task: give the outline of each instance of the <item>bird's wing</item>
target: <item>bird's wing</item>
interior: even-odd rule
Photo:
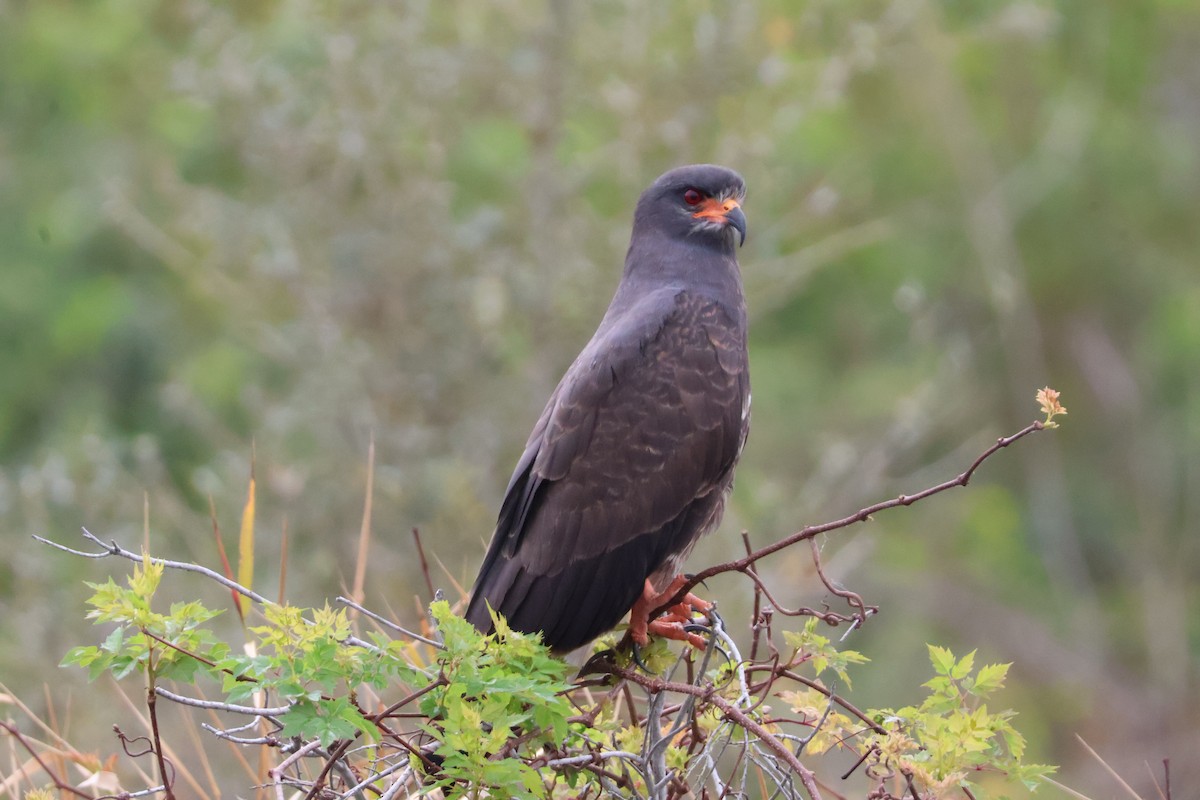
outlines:
[[[749,389],[743,324],[723,306],[705,297],[678,290],[662,290],[646,295],[600,330],[564,376],[534,429],[509,484],[492,541],[475,587],[467,618],[486,628],[486,601],[521,630],[544,630],[548,642],[555,644],[552,629],[560,614],[589,611],[608,620],[592,636],[613,625],[632,603],[647,576],[669,556],[686,549],[711,521],[712,511],[727,485],[744,440]],[[589,590],[579,584],[605,583]]]

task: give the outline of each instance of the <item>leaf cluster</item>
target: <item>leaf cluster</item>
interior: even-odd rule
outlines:
[[[146,557],[141,565],[136,566],[125,587],[118,585],[111,577],[104,583],[86,583],[94,592],[88,602],[91,608],[86,617],[97,623],[117,623],[115,627],[100,645],[75,647],[66,654],[61,665],[75,665],[87,669],[91,680],[107,672],[119,679],[134,673],[151,672],[160,677],[192,683],[203,662],[187,653],[204,653],[206,658],[216,659],[228,656],[229,647],[203,625],[222,613],[208,609],[198,602],[174,603],[166,614],[152,610],[151,601],[161,581],[164,567]]]
[[[439,600],[430,607],[446,646],[436,662],[441,674],[437,685],[421,699],[420,708],[427,719],[420,727],[440,744],[437,753],[441,773],[435,784],[444,788],[458,784],[487,789],[490,797],[504,798],[544,792],[543,778],[525,760],[546,747],[568,747],[573,732],[569,720],[575,709],[565,697],[571,689],[565,663],[552,656],[539,637],[512,631],[501,617],[495,617],[496,633],[486,636],[452,612],[448,603]]]
[[[533,635],[515,632],[497,615],[494,634],[483,635],[439,599],[429,609],[442,646],[393,640],[378,632],[360,640],[346,611],[266,604],[245,630],[249,640],[237,650],[206,626],[220,613],[195,602],[173,604],[167,614],[153,610],[153,601],[163,577],[163,564],[144,555],[123,586],[112,580],[91,585],[90,620],[115,626],[99,645],[72,648],[62,662],[87,669],[90,676],[143,674],[152,689],[165,679],[197,686],[203,678],[219,684],[223,710],[260,717],[271,733],[266,742],[291,753],[307,743],[341,757],[353,742],[364,743],[347,774],[380,775],[398,770],[410,785],[447,794],[498,798],[642,794],[656,782],[683,790],[717,776],[720,754],[736,743],[746,754],[721,781],[758,782],[788,780],[765,768],[770,751],[816,760],[832,750],[849,750],[879,787],[899,775],[921,800],[964,788],[985,797],[972,778],[985,770],[1034,787],[1053,768],[1023,762],[1025,741],[1012,724],[1013,711],[992,712],[984,702],[1003,686],[1009,665],[996,664],[975,668],[973,652],[959,659],[944,647],[928,647],[935,676],[924,684],[930,694],[920,705],[858,713],[821,680],[828,675],[849,689],[850,669],[869,661],[861,652],[838,648],[813,616],[797,631],[782,632],[791,656],[768,663],[743,660],[735,654],[716,666],[697,669],[690,649],[672,662],[669,648],[657,641],[645,654],[661,673],[657,678],[615,661],[609,669],[614,685],[599,698]],[[634,703],[626,684],[645,687],[651,699],[644,707]],[[776,714],[762,699],[774,696],[789,706],[792,716]],[[652,699],[677,693],[684,701],[669,706]],[[904,796],[902,788],[876,791],[880,798]],[[288,779],[298,785],[317,785],[297,772]],[[689,677],[685,683],[671,680],[682,664]],[[407,694],[388,704],[381,697],[398,690]]]
[[[832,642],[830,638],[817,632],[818,618],[809,616],[800,632],[784,631],[784,641],[807,661],[811,662],[812,670],[819,676],[829,670],[833,671],[842,682],[849,688],[852,683],[847,669],[851,665],[866,663],[870,660],[859,652],[848,649],[838,649]]]
[[[378,647],[350,646],[350,626],[345,610],[317,609],[307,613],[292,606],[270,605],[262,607],[263,623],[246,629],[254,637],[239,652],[204,625],[222,613],[194,602],[172,604],[168,613],[154,612],[151,602],[163,576],[163,566],[146,557],[122,587],[113,580],[89,585],[93,592],[87,617],[95,622],[117,624],[100,645],[72,648],[61,664],[85,667],[91,680],[107,672],[119,679],[135,673],[145,675],[152,686],[165,679],[193,685],[204,676],[218,683],[229,705],[253,701],[261,705],[270,697],[287,705],[280,717],[279,737],[316,738],[323,746],[360,734],[377,739],[378,731],[352,699],[363,688],[383,689],[393,681],[414,681],[419,673],[404,656],[405,644],[382,640]]]
[[[975,669],[975,650],[958,659],[949,649],[928,644],[929,657],[936,675],[923,685],[930,693],[919,706],[875,710],[870,713],[886,732],[872,736],[867,743],[880,774],[896,770],[936,797],[941,797],[953,789],[973,787],[973,775],[984,772],[1000,773],[1032,790],[1056,768],[1047,765],[1023,763],[1026,741],[1012,723],[1016,712],[1010,710],[990,711],[985,701],[1003,686],[1011,664],[989,664]]]

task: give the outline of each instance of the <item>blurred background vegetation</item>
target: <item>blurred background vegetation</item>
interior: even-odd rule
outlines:
[[[665,168],[692,161],[719,161],[746,175],[751,233],[741,256],[752,314],[754,425],[725,527],[692,558],[697,566],[738,555],[742,528],[758,543],[956,475],[988,442],[1036,418],[1035,389],[1058,387],[1071,414],[1058,432],[1037,436],[989,462],[969,488],[887,514],[824,543],[829,573],[883,609],[849,644],[875,660],[856,674],[859,706],[919,702],[928,640],[1016,665],[1005,699],[1032,740],[1030,758],[1064,765],[1063,781],[1099,798],[1118,790],[1074,738],[1078,732],[1147,797],[1168,756],[1177,788],[1200,784],[1200,3],[1189,0],[763,0],[745,3],[530,0],[488,2],[0,0],[0,542],[0,678],[32,703],[48,679],[61,699],[83,676],[52,669],[68,646],[97,638],[82,619],[83,584],[125,567],[73,559],[30,542],[34,532],[74,544],[79,526],[136,546],[146,517],[155,553],[216,565],[208,498],[224,531],[235,531],[256,446],[261,588],[271,595],[284,525],[290,533],[288,599],[318,606],[348,582],[363,505],[368,442],[377,443],[369,604],[414,619],[422,584],[409,530],[420,526],[440,586],[470,585],[512,465],[549,390],[592,330],[616,286],[636,195]],[[821,602],[806,550],[775,559],[765,571],[787,603]],[[93,687],[72,706],[82,744],[113,752],[105,687]],[[744,620],[747,586],[731,578],[708,587],[735,618]]]

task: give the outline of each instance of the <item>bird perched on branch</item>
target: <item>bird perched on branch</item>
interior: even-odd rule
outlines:
[[[750,394],[745,300],[735,250],[745,239],[744,181],[737,173],[716,165],[691,165],[671,170],[657,179],[639,198],[622,279],[597,331],[563,376],[533,429],[510,480],[486,556],[476,579],[466,618],[484,632],[493,629],[489,606],[518,631],[542,633],[545,643],[561,653],[579,647],[614,627],[630,611],[630,636],[644,645],[649,632],[702,645],[704,641],[683,627],[695,611],[708,612],[710,605],[690,594],[658,620],[647,617],[682,586],[681,563],[698,539],[718,525],[749,426]]]

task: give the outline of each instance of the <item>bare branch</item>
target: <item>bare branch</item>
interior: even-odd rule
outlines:
[[[633,670],[622,668],[614,664],[603,667],[613,674],[639,685],[654,693],[671,692],[694,695],[718,708],[727,719],[752,734],[799,776],[811,800],[822,800],[815,782],[815,777],[778,738],[732,703],[716,693],[713,687],[704,687],[645,676]]]
[[[704,581],[716,575],[731,572],[743,572],[763,558],[800,542],[811,539],[821,534],[841,529],[867,520],[875,513],[901,506],[907,506],[950,489],[967,486],[976,471],[984,462],[998,451],[1031,434],[1046,428],[1043,420],[1037,420],[1010,436],[1000,438],[976,458],[964,472],[949,480],[910,495],[903,495],[865,507],[848,516],[821,524],[805,527],[786,537],[752,552],[745,557],[709,567],[693,575],[676,592],[649,616],[653,617],[682,601],[686,594]]]
[[[403,627],[366,608],[359,603],[344,596],[337,596],[336,601],[353,609],[369,617],[381,625],[397,632],[406,637],[441,650],[445,649],[442,644]]]
[[[100,553],[92,553],[72,549],[61,544],[37,535],[32,536],[38,542],[77,556],[96,559],[115,556],[139,563],[145,560],[171,569],[201,574],[240,594],[257,603],[267,606],[277,605],[266,598],[212,570],[196,564],[146,556],[127,550],[119,545],[113,540],[106,544],[84,527],[81,532],[85,538],[104,549]]]
[[[67,792],[75,796],[89,800],[92,796],[76,789],[65,782],[45,763],[35,749],[15,727],[0,719],[0,728],[13,737],[34,760],[58,790]]]
[[[194,707],[262,717],[274,717],[281,716],[288,711],[290,707],[266,707],[262,708],[238,705],[230,703],[215,701],[202,700],[177,694],[157,685],[154,690],[157,695],[180,704]]]

